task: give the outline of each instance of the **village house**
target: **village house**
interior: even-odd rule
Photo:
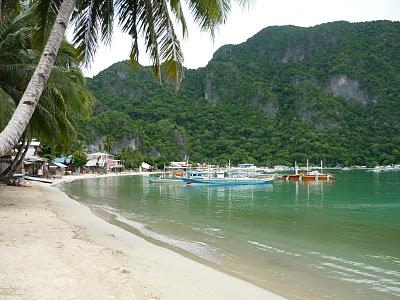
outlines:
[[[108,172],[121,172],[125,171],[125,167],[124,163],[120,160],[115,159],[115,156],[107,153],[100,152],[96,152],[96,153],[87,154],[87,157],[88,161],[85,166],[87,168],[92,172],[97,172],[101,171]]]
[[[40,152],[40,142],[36,140],[32,140],[27,151],[25,158],[23,161],[20,172],[23,174],[34,176],[42,176],[47,175],[48,168],[47,167],[47,159],[41,157],[37,154]]]
[[[68,168],[68,166],[61,163],[56,162],[48,163],[49,175],[54,176],[60,176],[65,175],[65,173]]]

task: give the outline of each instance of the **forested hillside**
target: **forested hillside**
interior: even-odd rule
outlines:
[[[89,86],[97,100],[94,117],[90,122],[81,122],[81,138],[95,151],[106,135],[115,137],[114,152],[128,144],[145,154],[163,160],[179,160],[188,156],[191,161],[226,163],[230,158],[233,163],[246,162],[261,164],[292,164],[294,160],[304,162],[308,157],[313,163],[323,159],[326,164],[337,165],[365,164],[370,166],[400,162],[400,22],[378,21],[361,23],[335,22],[308,28],[291,26],[267,27],[241,45],[227,45],[219,49],[206,67],[195,70],[186,70],[185,78],[179,91],[165,85],[161,85],[152,77],[150,68],[140,67],[134,72],[127,62],[120,62],[103,71],[89,81]]]

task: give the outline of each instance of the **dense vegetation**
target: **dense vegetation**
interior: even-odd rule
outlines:
[[[191,161],[226,164],[229,158],[233,163],[248,162],[260,164],[291,164],[295,160],[303,162],[308,158],[316,164],[321,158],[329,165],[347,165],[362,164],[371,165],[400,162],[400,22],[377,21],[361,23],[335,22],[308,28],[288,26],[266,28],[241,45],[228,45],[219,49],[206,67],[195,70],[186,70],[185,77],[179,92],[152,79],[151,68],[140,67],[134,72],[126,62],[117,63],[105,70],[88,82],[97,102],[94,116],[90,122],[81,122],[81,139],[92,145],[101,145],[106,135],[115,138],[114,152],[128,145],[139,150],[144,155],[157,157],[161,160],[177,160],[189,157]]]

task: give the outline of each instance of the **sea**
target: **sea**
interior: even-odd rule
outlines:
[[[78,180],[63,184],[59,187],[71,197],[90,207],[94,213],[114,224],[141,236],[153,243],[171,249],[216,269],[240,278],[291,299],[400,299],[400,172],[389,171],[377,173],[358,171],[337,171],[335,180],[324,182],[283,182],[279,180],[267,185],[226,187],[188,186],[172,183],[150,183],[142,176],[123,176]]]

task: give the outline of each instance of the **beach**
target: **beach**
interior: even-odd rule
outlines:
[[[67,196],[53,185],[27,182],[25,187],[0,186],[0,264],[0,299],[190,299],[285,299],[273,293],[242,280],[218,271],[183,256],[168,249],[157,246],[132,233],[111,224],[91,213],[90,209]],[[65,176],[62,180],[67,181],[101,176],[95,175]]]

